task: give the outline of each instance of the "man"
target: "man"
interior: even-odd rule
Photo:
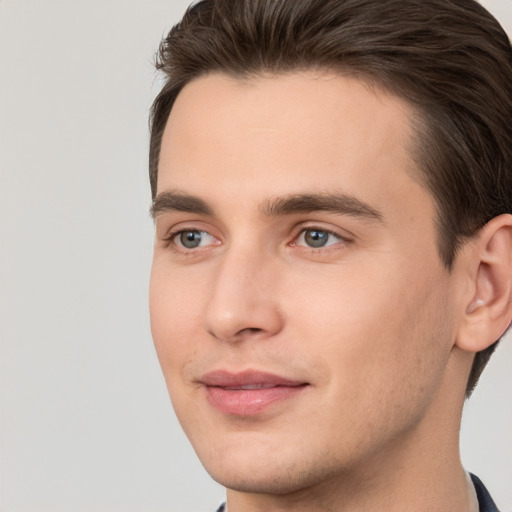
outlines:
[[[226,487],[228,512],[278,511],[497,511],[483,484],[463,470],[457,446],[462,406],[512,317],[512,52],[508,38],[491,15],[473,0],[207,0],[195,4],[162,43],[157,67],[166,74],[166,83],[153,105],[150,162],[156,237],[150,296],[153,337],[173,405],[184,430],[209,474]]]

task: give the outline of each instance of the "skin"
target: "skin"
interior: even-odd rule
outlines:
[[[163,136],[155,209],[156,239],[150,289],[151,324],[155,345],[175,411],[198,456],[213,478],[227,487],[229,512],[265,510],[408,511],[476,511],[475,496],[458,459],[458,432],[465,385],[474,354],[457,346],[469,301],[475,294],[470,247],[462,250],[451,273],[443,266],[436,248],[435,204],[429,192],[417,181],[412,151],[411,106],[382,90],[339,75],[312,71],[242,80],[215,73],[189,83],[177,98]],[[226,414],[209,404],[201,376],[217,368],[237,372],[249,369],[273,373],[308,384],[296,395],[249,417]],[[346,195],[371,211],[269,211],[269,205],[297,195],[328,194]],[[199,247],[185,248],[179,233],[191,231],[202,238]],[[307,245],[314,228],[327,238],[326,246],[313,248]],[[169,193],[180,194],[193,211],[185,211]],[[201,199],[204,209],[191,205],[188,196]]]

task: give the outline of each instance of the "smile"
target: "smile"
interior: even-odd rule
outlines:
[[[248,385],[236,386],[229,386],[223,387],[223,389],[228,390],[245,390],[266,389],[270,389],[277,386],[275,386],[271,384],[246,384]]]
[[[222,370],[208,373],[200,380],[204,386],[208,403],[223,414],[241,417],[255,416],[269,409],[276,404],[290,399],[301,393],[309,384],[301,381],[292,380],[275,375],[263,372],[250,371],[234,374]]]

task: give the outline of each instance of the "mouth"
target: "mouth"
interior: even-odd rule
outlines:
[[[284,401],[290,400],[294,398],[310,385],[306,382],[290,379],[269,373],[249,370],[239,373],[232,373],[222,370],[216,370],[205,375],[199,380],[205,389],[208,403],[222,413],[228,415],[242,417],[255,416]]]

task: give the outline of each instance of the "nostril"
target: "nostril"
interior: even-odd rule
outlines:
[[[249,335],[256,334],[257,334],[263,331],[262,330],[261,328],[254,328],[248,327],[250,328],[245,328],[240,331],[239,331],[238,335],[249,334]]]
[[[249,328],[244,328],[236,332],[232,335],[227,334],[223,335],[221,333],[217,333],[213,330],[208,330],[208,334],[209,334],[214,338],[219,340],[228,341],[240,341],[244,339],[248,339],[256,337],[260,334],[265,333],[265,329],[248,327]]]
[[[272,301],[263,296],[261,297],[253,295],[247,298],[229,288],[227,289],[218,286],[214,296],[208,303],[204,315],[203,327],[213,338],[224,341],[258,340],[275,335],[283,328],[283,318],[279,310]]]

